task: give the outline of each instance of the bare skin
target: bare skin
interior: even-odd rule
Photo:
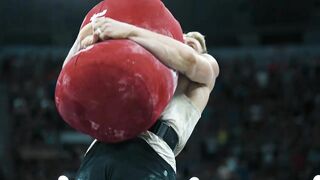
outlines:
[[[203,49],[198,41],[193,38],[185,37],[185,44],[163,35],[125,23],[108,18],[101,17],[90,23],[83,28],[82,28],[76,41],[69,53],[64,64],[76,53],[80,50],[89,46],[99,41],[102,41],[110,39],[129,39],[139,44],[148,50],[160,60],[164,64],[173,69],[177,70],[180,73],[176,93],[182,93],[186,95],[200,112],[202,112],[208,103],[209,97],[214,87],[216,79],[219,73],[219,67],[217,62],[211,55],[203,53]]]

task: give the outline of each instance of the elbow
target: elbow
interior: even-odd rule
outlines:
[[[194,74],[194,73],[196,69],[197,60],[196,58],[196,54],[195,54],[191,52],[188,52],[183,55],[185,56],[182,56],[182,61],[185,67],[185,71],[186,75],[190,75]]]
[[[217,78],[219,76],[220,72],[220,68],[218,63],[216,59],[215,58],[211,58],[214,60],[212,61],[211,62],[211,66],[212,68],[214,73],[214,77]]]

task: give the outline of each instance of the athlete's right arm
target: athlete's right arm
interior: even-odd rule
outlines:
[[[68,54],[63,64],[63,66],[78,52],[82,49],[88,46],[89,45],[93,44],[98,41],[98,36],[93,33],[93,30],[92,25],[93,24],[89,23],[81,29],[76,40],[73,45]]]

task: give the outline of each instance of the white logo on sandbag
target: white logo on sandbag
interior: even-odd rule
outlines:
[[[95,19],[103,16],[107,13],[107,10],[103,10],[102,12],[97,13],[93,15],[90,19],[91,23],[93,21],[95,21]]]

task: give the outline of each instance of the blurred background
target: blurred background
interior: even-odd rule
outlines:
[[[189,142],[183,152],[177,158],[178,180],[190,179],[193,175],[203,180],[308,180],[320,173],[320,0],[166,0],[162,0],[180,22],[185,32],[193,30],[199,31],[206,35],[209,52],[219,61],[221,72],[209,103]],[[63,62],[76,37],[83,18],[99,0],[56,0],[52,1],[34,0],[0,0],[0,6],[0,134],[0,180],[29,180],[58,179],[61,174],[73,179],[85,151],[92,140],[88,137],[78,133],[66,125],[57,113],[54,102],[54,94],[55,84]]]

